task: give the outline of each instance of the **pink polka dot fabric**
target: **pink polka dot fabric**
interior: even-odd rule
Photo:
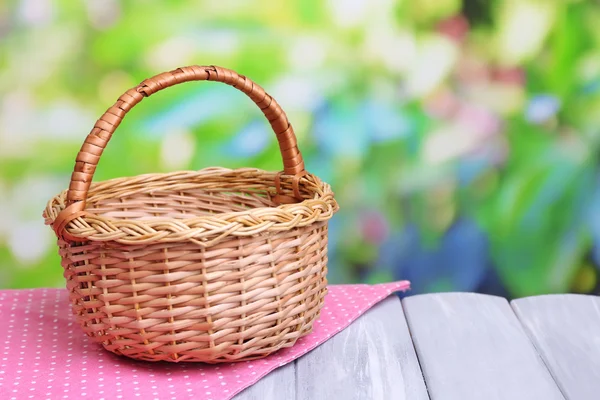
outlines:
[[[299,340],[295,346],[280,351],[260,360],[216,365],[192,363],[151,363],[123,358],[108,352],[85,336],[74,322],[65,290],[53,289],[0,290],[0,400],[39,399],[76,399],[89,397],[96,399],[199,399],[214,400],[229,399],[273,370],[290,362],[313,349],[343,329],[372,306],[394,292],[406,290],[410,287],[407,281],[374,285],[330,285],[324,308],[311,334]]]

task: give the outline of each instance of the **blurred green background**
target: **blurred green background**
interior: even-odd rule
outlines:
[[[280,102],[296,129],[308,169],[332,185],[342,209],[330,223],[330,282],[339,283],[411,279],[414,293],[441,291],[475,291],[513,297],[555,292],[598,292],[600,257],[600,161],[598,154],[600,127],[600,2],[563,0],[423,0],[153,1],[4,0],[0,4],[0,288],[64,286],[52,231],[43,224],[41,212],[48,200],[67,186],[76,153],[97,118],[125,91],[145,78],[181,66],[214,64],[233,69],[257,81]],[[208,166],[282,168],[276,142],[260,112],[242,94],[224,85],[204,83],[177,86],[140,104],[121,125],[101,160],[95,180],[153,172],[203,168]]]

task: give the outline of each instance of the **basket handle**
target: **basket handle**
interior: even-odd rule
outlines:
[[[114,132],[128,112],[143,99],[161,90],[183,82],[208,80],[222,82],[232,86],[243,92],[255,102],[270,123],[278,141],[283,161],[283,174],[295,176],[294,182],[296,187],[299,177],[306,173],[302,156],[297,146],[297,141],[292,126],[289,122],[286,115],[277,102],[258,85],[246,77],[231,70],[216,66],[200,66],[194,65],[162,73],[145,80],[135,87],[125,92],[98,120],[84,142],[77,156],[74,170],[72,174],[66,198],[66,207],[56,218],[54,225],[56,233],[61,237],[64,233],[64,229],[70,221],[84,214],[87,195],[100,157]]]

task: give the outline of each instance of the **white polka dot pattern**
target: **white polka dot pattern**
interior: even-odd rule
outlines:
[[[286,364],[311,350],[343,329],[372,306],[394,292],[408,289],[410,284],[406,281],[374,285],[330,285],[324,307],[312,333],[302,338],[292,347],[284,349],[263,359],[248,362],[214,365],[187,363],[153,363],[137,361],[114,355],[88,339],[74,323],[65,290],[51,289],[0,290],[0,350],[0,400],[89,398],[102,399],[183,399],[200,398],[208,400],[229,399],[276,368]]]

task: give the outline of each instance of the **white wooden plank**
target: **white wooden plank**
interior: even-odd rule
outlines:
[[[405,298],[402,303],[428,389],[431,400],[477,400],[508,399],[512,400],[563,399],[561,392],[521,326],[507,301],[499,297],[468,293],[447,293],[422,295]]]
[[[296,398],[295,369],[295,364],[292,362],[276,369],[261,379],[256,383],[238,394],[232,399],[236,400],[293,400]]]
[[[384,300],[355,321],[347,328],[311,352],[297,360],[297,400],[331,400],[336,399],[353,400],[376,400],[380,399],[411,400],[429,399],[403,314],[400,300],[393,296]]]
[[[545,362],[566,398],[575,400],[596,399],[600,398],[600,297],[570,294],[568,295],[548,295],[519,299],[512,302],[513,308]]]

